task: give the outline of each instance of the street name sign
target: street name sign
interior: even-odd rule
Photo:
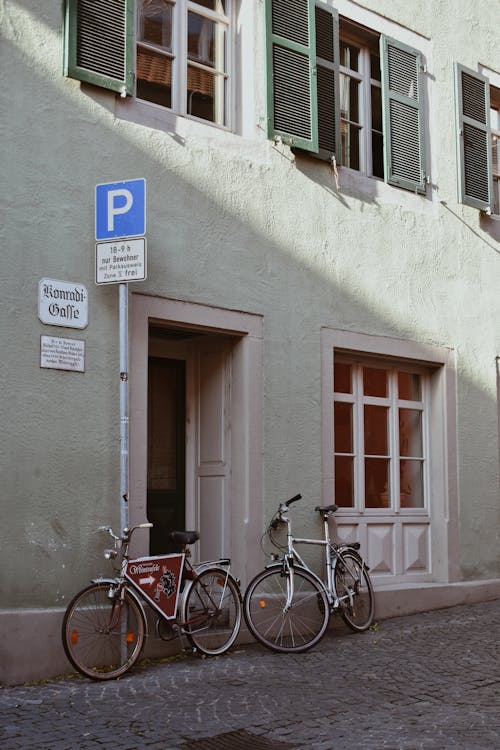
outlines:
[[[39,283],[39,319],[43,324],[82,329],[88,325],[88,293],[86,287],[81,284],[47,278],[42,278]]]

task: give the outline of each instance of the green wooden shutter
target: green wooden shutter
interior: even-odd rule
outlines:
[[[490,145],[491,141],[489,118],[490,103],[489,98],[489,81],[484,76],[455,63],[455,79],[457,122],[457,153],[459,177],[458,183],[459,201],[463,203],[487,212],[491,212],[492,180],[492,171]]]
[[[392,184],[424,194],[426,181],[425,168],[423,116],[423,90],[421,78],[422,66],[421,53],[395,40],[382,36],[380,42],[382,85],[385,181]]]
[[[268,128],[268,137],[273,138],[280,136],[288,144],[310,151],[317,151],[318,145],[317,118],[317,93],[315,69],[315,47],[314,0],[266,0],[266,40]]]
[[[319,157],[330,160],[334,155],[339,165],[341,161],[340,104],[339,64],[340,57],[339,46],[339,29],[338,10],[316,1],[315,12],[316,57],[317,75],[317,96]]]
[[[64,35],[65,39],[64,72],[67,76],[118,92],[123,95],[133,93],[133,48],[132,44],[134,0],[66,0]]]

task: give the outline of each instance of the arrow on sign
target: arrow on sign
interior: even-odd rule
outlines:
[[[140,579],[139,582],[141,585],[144,584],[151,584],[155,582],[155,578],[152,576],[148,576],[150,577]]]

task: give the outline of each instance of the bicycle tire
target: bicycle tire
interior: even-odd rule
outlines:
[[[315,577],[307,571],[296,566],[293,570],[294,595],[291,606],[286,613],[284,609],[287,598],[287,579],[291,576],[280,567],[267,569],[258,574],[248,585],[244,599],[244,616],[249,630],[260,643],[275,652],[290,653],[300,653],[312,648],[321,640],[329,623],[330,611],[328,599],[325,589]]]
[[[339,554],[334,571],[334,583],[336,595],[340,600],[340,612],[344,621],[353,631],[360,632],[367,630],[373,622],[374,614],[374,595],[373,586],[365,564],[361,558],[356,552],[349,550],[343,550]],[[346,595],[350,598],[342,600]]]
[[[78,593],[68,605],[62,622],[62,640],[65,652],[71,664],[83,675],[95,680],[110,680],[120,677],[132,667],[139,657],[143,647],[146,625],[142,609],[126,590],[120,611],[118,597],[109,596],[111,584],[102,582],[90,585]]]
[[[224,653],[232,646],[238,635],[241,626],[242,610],[242,601],[239,587],[234,578],[223,569],[211,568],[200,573],[189,589],[185,597],[182,616],[183,620],[183,630],[194,649],[201,654],[209,656],[218,655]]]

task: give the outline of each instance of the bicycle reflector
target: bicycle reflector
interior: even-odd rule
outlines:
[[[264,609],[266,607],[266,603],[265,600],[261,599],[259,603],[261,608]]]
[[[71,633],[71,639],[70,637],[71,643],[72,645],[76,645],[78,642],[78,632],[75,630],[74,629]]]
[[[133,633],[134,632],[128,631],[126,635],[126,641],[129,645],[130,644],[135,642],[135,634]]]

